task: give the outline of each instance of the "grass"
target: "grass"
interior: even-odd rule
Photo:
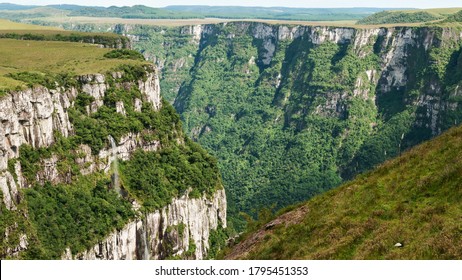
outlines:
[[[61,30],[60,28],[54,27],[47,27],[34,25],[21,23],[13,22],[8,20],[2,19],[0,19],[0,30],[43,30]]]
[[[36,72],[46,74],[50,74],[71,73],[75,75],[79,75],[95,73],[105,73],[119,65],[124,64],[143,64],[146,62],[122,59],[113,59],[105,58],[104,55],[113,49],[100,48],[96,45],[79,43],[52,41],[38,41],[7,39],[0,39],[0,90],[4,90],[3,91],[26,85],[24,83],[5,76],[10,73],[27,72]]]
[[[459,12],[462,8],[460,7],[458,8],[455,7],[451,8],[441,8],[429,9],[425,9],[425,11],[432,13],[438,14],[441,15],[448,15],[453,14]]]
[[[424,24],[429,25],[439,25],[443,24],[445,26],[461,26],[457,23],[448,24],[444,22],[447,17],[456,13],[462,10],[462,8],[441,8],[437,9],[427,9],[405,10],[395,10],[376,13],[360,20],[356,23],[359,25],[366,26],[379,26],[389,27],[396,26],[420,26]]]
[[[359,176],[354,180],[336,189],[316,197],[304,204],[304,218],[298,223],[290,225],[291,214],[300,209],[284,214],[289,216],[285,222],[286,226],[280,225],[265,231],[264,226],[259,233],[260,237],[256,243],[246,246],[251,248],[236,253],[236,247],[230,251],[238,258],[261,259],[462,259],[462,127],[452,129],[435,139],[414,148],[400,157],[383,164],[375,170]],[[398,242],[405,245],[400,248],[393,246]]]

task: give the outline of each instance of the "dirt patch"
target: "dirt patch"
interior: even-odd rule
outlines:
[[[289,212],[285,213],[261,227],[261,228],[242,241],[238,244],[231,248],[231,251],[224,258],[228,260],[237,259],[245,259],[250,252],[263,240],[264,240],[265,236],[273,232],[277,228],[283,226],[288,226],[294,224],[300,223],[306,216],[309,211],[308,207],[305,205]]]

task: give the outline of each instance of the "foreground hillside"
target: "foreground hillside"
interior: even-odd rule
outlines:
[[[316,197],[297,208],[280,216],[249,235],[228,253],[227,258],[254,259],[462,259],[462,126],[451,130],[441,136],[414,148],[402,156],[383,164],[373,171],[362,175],[336,189]],[[397,243],[402,243],[402,247],[393,246]]]

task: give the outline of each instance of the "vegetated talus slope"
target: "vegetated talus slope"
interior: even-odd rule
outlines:
[[[462,126],[450,130],[437,138],[418,146],[401,156],[383,164],[373,171],[362,175],[336,189],[314,198],[296,209],[282,215],[248,236],[228,253],[227,258],[272,259],[462,259]],[[397,243],[401,243],[403,247],[393,246]]]

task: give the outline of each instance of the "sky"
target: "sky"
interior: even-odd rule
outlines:
[[[25,5],[69,4],[76,4],[86,6],[130,6],[139,4],[154,7],[164,7],[170,5],[201,5],[224,6],[255,6],[272,7],[276,6],[317,8],[326,7],[379,7],[384,8],[388,7],[423,8],[452,7],[462,7],[462,0],[370,0],[287,0],[283,1],[279,0],[200,0],[4,0],[0,2],[6,2]]]

